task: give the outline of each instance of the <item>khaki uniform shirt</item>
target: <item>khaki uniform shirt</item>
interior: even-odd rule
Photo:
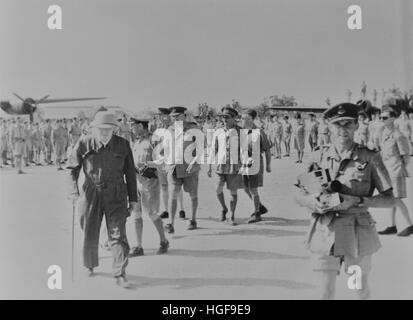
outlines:
[[[377,251],[381,246],[375,227],[375,223],[365,207],[353,207],[346,210],[330,212],[321,215],[313,213],[307,240],[307,246],[310,251],[328,255],[353,257],[370,255]],[[332,180],[339,180],[342,185],[341,193],[354,196],[365,197],[372,197],[375,190],[381,193],[392,188],[390,177],[382,160],[380,153],[371,150],[366,147],[355,143],[352,149],[345,156],[340,156],[332,145],[326,145],[313,152],[308,168],[309,172],[320,169],[329,169]]]
[[[410,148],[408,138],[404,135],[396,128],[393,130],[389,130],[388,128],[384,128],[382,132],[380,143],[382,156],[384,163],[391,177],[408,177],[407,165],[404,161],[402,156],[409,155],[410,153]]]
[[[212,140],[212,147],[214,151],[215,157],[213,162],[217,164],[216,169],[217,174],[237,174],[240,168],[240,139],[241,129],[239,126],[235,126],[235,127],[229,130],[222,128],[215,131]]]
[[[166,155],[171,157],[172,161],[171,163],[167,163],[165,166],[166,171],[171,174],[175,171],[176,178],[183,178],[187,177],[191,174],[200,171],[200,166],[199,162],[195,163],[192,168],[191,173],[186,172],[189,165],[185,160],[185,153],[187,149],[194,141],[185,141],[184,139],[186,131],[190,129],[196,127],[188,123],[183,122],[183,132],[179,132],[175,133],[174,123],[168,129],[171,133],[172,142],[170,145],[173,149],[166,148],[165,153]],[[195,156],[195,149],[191,155]]]

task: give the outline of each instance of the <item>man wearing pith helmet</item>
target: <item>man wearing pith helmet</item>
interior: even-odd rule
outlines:
[[[81,226],[84,232],[83,257],[83,263],[87,270],[88,276],[93,276],[94,269],[99,263],[98,253],[101,218],[105,217],[107,227],[109,244],[111,248],[113,257],[113,275],[116,279],[116,284],[126,288],[131,286],[126,277],[125,272],[128,261],[129,247],[126,235],[125,224],[129,215],[128,206],[135,214],[138,209],[136,175],[133,157],[129,142],[125,139],[113,134],[118,124],[115,114],[108,111],[101,111],[96,114],[91,126],[92,133],[81,137],[74,147],[69,157],[67,168],[70,169],[69,196],[78,209],[81,220]],[[79,192],[77,184],[81,168],[85,177],[83,186]]]
[[[341,103],[325,111],[325,116],[327,120],[331,134],[331,144],[319,147],[313,153],[307,168],[307,172],[327,169],[332,180],[337,180],[339,187],[338,194],[340,199],[339,204],[320,201],[319,194],[311,194],[302,185],[300,177],[295,189],[295,198],[300,205],[308,208],[311,213],[311,223],[307,241],[307,247],[311,253],[312,268],[319,277],[319,281],[321,285],[321,299],[334,299],[336,278],[343,263],[346,271],[355,272],[347,269],[351,266],[356,266],[361,272],[361,289],[357,289],[360,299],[366,299],[370,297],[370,290],[368,284],[368,277],[372,267],[372,255],[380,249],[381,245],[375,227],[375,223],[369,212],[369,208],[392,207],[394,203],[394,199],[390,177],[384,165],[380,154],[354,142],[354,136],[357,129],[357,122],[359,106],[349,103]],[[373,195],[376,189],[379,194]]]

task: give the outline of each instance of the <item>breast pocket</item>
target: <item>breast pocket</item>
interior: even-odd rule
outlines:
[[[346,169],[346,177],[347,183],[351,191],[350,195],[351,194],[357,196],[366,196],[370,192],[371,182],[371,171],[370,167],[368,163],[356,163],[353,167]]]

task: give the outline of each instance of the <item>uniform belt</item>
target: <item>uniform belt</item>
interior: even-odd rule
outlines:
[[[369,213],[366,208],[360,207],[353,207],[346,210],[342,211],[340,211],[336,212],[336,216],[343,216],[351,214],[357,215],[360,214],[367,214]]]
[[[109,184],[125,183],[124,182],[124,180],[120,178],[121,179],[106,179],[103,181],[94,181],[91,179],[86,179],[87,183],[94,185],[95,187],[99,189],[103,189],[107,188]]]

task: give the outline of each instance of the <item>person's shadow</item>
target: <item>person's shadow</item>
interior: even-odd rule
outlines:
[[[126,276],[131,283],[129,289],[140,289],[150,287],[152,288],[158,286],[168,286],[173,288],[171,289],[177,289],[182,290],[210,286],[242,286],[246,287],[251,286],[274,286],[286,289],[296,290],[315,289],[314,285],[302,282],[290,280],[280,279],[256,278],[199,278],[193,277],[169,278],[156,278],[131,275]],[[113,278],[112,274],[104,272],[100,272],[95,275],[107,278]]]

